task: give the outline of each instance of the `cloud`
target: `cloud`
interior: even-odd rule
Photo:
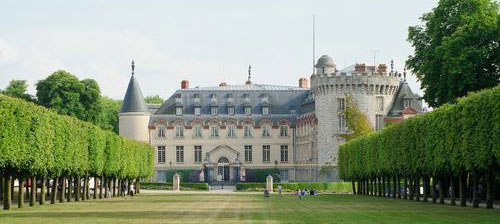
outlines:
[[[15,61],[17,57],[17,53],[15,49],[3,39],[1,37],[0,40],[0,63],[3,63]]]

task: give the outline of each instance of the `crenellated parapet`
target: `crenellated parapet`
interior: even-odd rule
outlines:
[[[400,79],[399,75],[385,72],[358,72],[354,73],[334,72],[336,73],[324,74],[316,74],[311,76],[311,89],[316,96],[328,94],[342,94],[346,93],[370,95],[395,95],[399,86]]]

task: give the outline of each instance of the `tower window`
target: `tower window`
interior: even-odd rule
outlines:
[[[382,115],[376,115],[376,129],[377,131],[383,128],[384,126],[384,116]]]
[[[377,100],[377,110],[379,111],[383,111],[384,109],[384,98],[382,97],[378,97],[376,98]]]
[[[337,101],[338,107],[338,111],[344,111],[345,109],[345,99],[343,98],[338,98]]]
[[[345,131],[346,124],[345,115],[338,115],[338,131],[341,132]]]

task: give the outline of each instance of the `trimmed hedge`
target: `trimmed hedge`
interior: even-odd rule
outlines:
[[[151,176],[154,170],[153,149],[149,144],[137,142],[117,135],[110,131],[102,130],[96,126],[73,117],[60,115],[48,109],[23,100],[0,95],[0,172],[5,180],[9,180],[13,177],[24,179],[28,177],[46,180],[47,178],[56,180],[67,179],[71,185],[72,179],[79,180],[85,180],[88,186],[88,177],[99,177],[102,181],[114,179],[125,180],[129,185],[133,181]],[[6,201],[4,207],[10,208],[10,202]],[[82,192],[75,192],[77,197]],[[8,187],[3,185],[2,190]],[[4,191],[6,196],[9,192]]]
[[[141,185],[141,189],[156,190],[172,190],[173,188],[173,183],[171,182],[164,183],[154,182],[142,182]],[[208,183],[185,183],[181,182],[181,190],[207,190],[210,188],[209,187]]]
[[[347,182],[293,182],[291,183],[273,183],[273,189],[277,189],[278,185],[281,185],[284,191],[292,191],[300,189],[313,189],[323,191],[350,192],[351,183]],[[246,183],[242,182],[235,185],[236,190],[241,191],[264,191],[266,183]]]
[[[244,182],[265,182],[268,175],[272,175],[275,182],[279,182],[280,178],[280,170],[276,168],[272,168],[274,169],[246,169],[246,181]]]
[[[168,181],[172,181],[173,179],[173,177],[176,173],[179,174],[181,182],[199,182],[199,178],[201,171],[202,170],[192,169],[181,169],[177,170],[167,170],[166,173],[166,180]]]
[[[382,130],[354,140],[341,145],[339,149],[339,171],[341,179],[353,181],[353,192],[356,193],[354,182],[358,183],[358,194],[368,194],[389,195],[401,197],[399,189],[401,177],[409,188],[409,196],[412,200],[414,196],[419,200],[420,193],[415,194],[417,188],[422,180],[424,187],[424,202],[431,193],[433,202],[436,202],[436,191],[430,190],[439,187],[440,202],[445,203],[443,198],[446,193],[445,183],[449,182],[451,189],[451,204],[455,203],[455,189],[459,184],[460,202],[465,207],[465,196],[468,178],[473,186],[473,195],[474,207],[478,207],[478,186],[480,181],[486,184],[488,208],[492,206],[492,191],[496,173],[498,173],[500,165],[500,85],[494,88],[471,94],[467,97],[459,99],[457,103],[444,105],[431,112],[408,119],[401,123],[393,125]]]

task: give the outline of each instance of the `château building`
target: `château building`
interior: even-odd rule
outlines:
[[[389,72],[386,65],[370,66],[363,64],[356,64],[338,71],[333,60],[325,54],[317,61],[314,74],[309,79],[301,78],[298,86],[289,86],[254,84],[251,80],[250,67],[247,81],[242,85],[230,85],[223,83],[214,87],[200,87],[190,88],[188,80],[182,80],[180,89],[176,91],[161,105],[146,105],[133,70],[119,117],[119,134],[136,140],[150,143],[155,149],[155,181],[166,181],[166,171],[171,170],[190,170],[195,180],[208,182],[221,181],[248,181],[250,171],[261,169],[274,169],[279,171],[281,181],[328,181],[337,180],[337,164],[338,146],[344,142],[341,136],[349,132],[344,111],[346,107],[346,96],[351,96],[376,130],[382,129],[386,122],[398,122],[406,118],[423,112],[421,98],[413,93],[400,73],[394,72],[392,66]]]

